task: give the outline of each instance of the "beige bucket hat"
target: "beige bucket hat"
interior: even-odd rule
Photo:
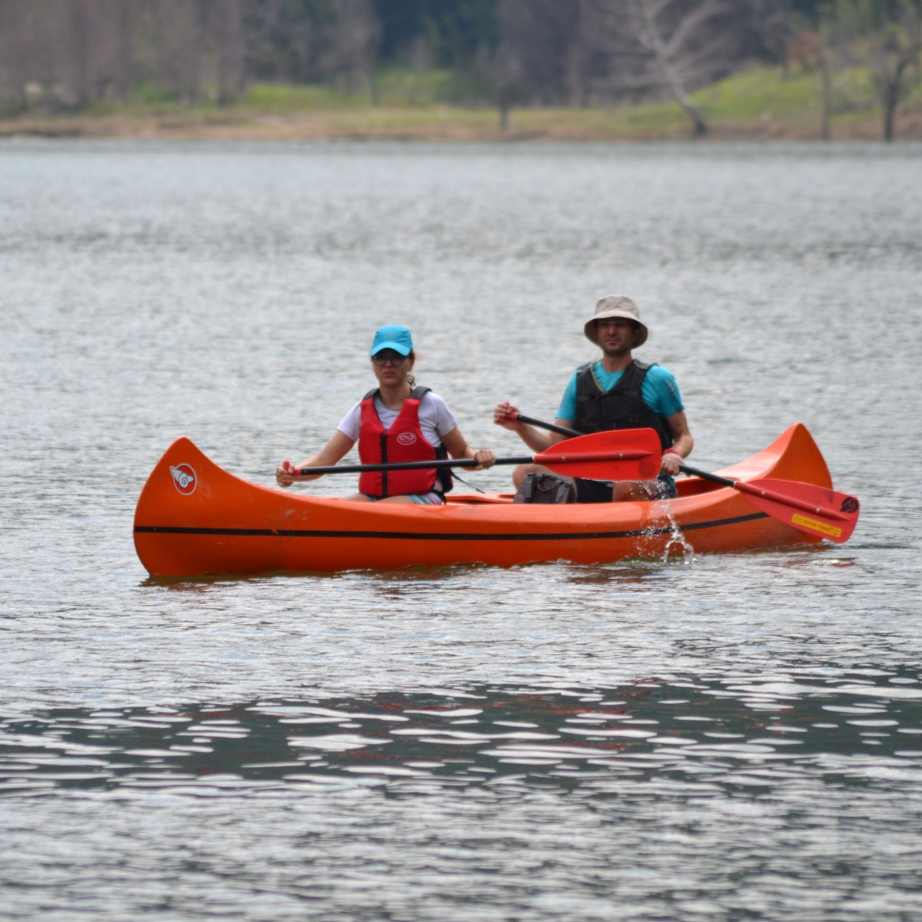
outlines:
[[[623,318],[634,321],[638,324],[633,343],[633,348],[639,347],[645,343],[648,337],[648,328],[641,321],[638,307],[634,301],[628,297],[621,295],[609,295],[599,300],[596,305],[593,318],[587,322],[584,327],[585,336],[592,342],[598,345],[595,324],[596,320],[612,318]]]

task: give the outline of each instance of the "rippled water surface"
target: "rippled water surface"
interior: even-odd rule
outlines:
[[[0,147],[0,341],[2,506],[0,607],[0,917],[17,920],[228,919],[496,920],[699,919],[914,919],[922,915],[922,681],[918,369],[922,363],[922,149],[915,147],[244,145],[4,142]],[[635,560],[601,567],[550,565],[172,581],[148,579],[132,548],[131,515],[145,478],[171,439],[185,433],[226,469],[266,485],[278,460],[313,452],[372,383],[365,354],[376,325],[405,322],[415,331],[418,378],[448,399],[470,443],[520,454],[516,438],[490,424],[493,403],[509,397],[535,416],[552,417],[571,369],[593,355],[580,329],[596,298],[616,290],[634,296],[652,330],[639,356],[677,374],[697,443],[694,462],[714,469],[752,454],[800,419],[822,447],[837,487],[862,497],[862,520],[848,545],[731,555]],[[505,489],[508,469],[469,475],[481,489]],[[330,478],[301,489],[331,495],[352,490],[352,480]]]

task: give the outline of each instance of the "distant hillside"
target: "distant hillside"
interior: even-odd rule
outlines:
[[[456,121],[462,109],[497,108],[500,130],[508,135],[543,122],[539,110],[577,110],[557,119],[590,132],[621,134],[649,118],[651,131],[664,130],[677,107],[696,137],[743,124],[728,97],[717,106],[715,92],[701,92],[739,74],[766,74],[779,65],[789,84],[773,91],[779,100],[805,98],[818,88],[820,134],[830,138],[847,121],[861,125],[879,107],[882,136],[888,140],[913,131],[910,105],[922,72],[922,0],[105,0],[0,0],[0,116],[27,120],[115,112],[167,112],[190,123],[240,124],[244,112],[342,108],[341,122],[355,122],[363,105],[389,111],[440,105],[452,107]],[[363,115],[364,123],[426,123],[429,116],[404,112],[398,117],[381,113]],[[771,124],[774,111],[791,108],[782,102],[765,105],[756,118]],[[797,91],[798,79],[810,84],[809,90]],[[462,118],[487,125],[486,116]],[[753,85],[746,99],[762,93]],[[214,106],[224,113],[201,114]]]

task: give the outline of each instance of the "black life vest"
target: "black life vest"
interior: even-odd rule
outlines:
[[[596,362],[588,362],[577,369],[577,418],[575,422],[577,430],[588,434],[602,431],[650,427],[659,435],[663,451],[672,446],[675,441],[665,417],[651,409],[642,397],[642,386],[650,365],[639,362],[635,359],[624,371],[615,386],[610,391],[602,391],[593,369]]]
[[[358,444],[360,459],[363,464],[396,463],[439,459],[448,457],[444,446],[434,447],[425,437],[420,426],[418,411],[422,398],[431,390],[426,387],[415,387],[405,400],[397,417],[389,429],[385,430],[373,402],[380,390],[375,389],[367,393],[361,402],[361,420]],[[361,473],[359,481],[359,492],[378,497],[412,494],[424,494],[434,490],[443,493],[450,491],[453,486],[450,469],[414,470]]]

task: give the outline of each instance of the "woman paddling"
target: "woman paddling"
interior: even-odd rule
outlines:
[[[417,387],[411,373],[416,360],[410,331],[404,326],[384,326],[376,332],[371,349],[372,368],[380,386],[369,393],[346,414],[334,435],[322,450],[293,469],[287,461],[275,471],[279,486],[286,487],[297,481],[315,480],[323,475],[300,475],[298,468],[336,465],[358,440],[361,463],[370,464],[433,460],[450,456],[455,459],[472,458],[478,462],[477,470],[491,467],[496,459],[492,451],[471,449],[467,444],[445,401],[424,387]],[[348,500],[441,505],[452,485],[450,472],[445,469],[363,472],[359,480],[359,493],[343,498]]]

